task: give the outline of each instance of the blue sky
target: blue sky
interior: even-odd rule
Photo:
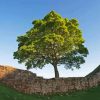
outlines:
[[[82,65],[81,64],[81,69],[77,70],[77,69],[73,71],[64,69],[61,65],[59,68],[60,76],[63,77],[84,76],[90,72],[97,67],[100,63],[100,19],[100,0],[0,0],[0,64],[3,65],[8,65],[16,67],[16,68],[25,69],[25,66],[22,64],[18,64],[17,60],[13,59],[13,52],[17,50],[17,44],[16,40],[17,36],[24,34],[24,33],[32,27],[32,21],[36,19],[41,19],[48,13],[52,10],[54,10],[58,13],[62,15],[64,17],[66,17],[70,19],[73,18],[77,18],[79,22],[81,30],[82,30],[83,34],[83,36],[85,39],[86,40],[85,45],[88,49],[89,50],[89,54],[87,58],[86,59],[86,63]],[[48,65],[41,70],[41,69],[34,69],[30,70],[32,71],[38,75],[47,78],[54,77],[53,67],[50,65]]]

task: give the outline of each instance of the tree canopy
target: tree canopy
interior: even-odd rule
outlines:
[[[57,78],[59,77],[59,73],[57,67],[57,66],[62,64],[65,65],[65,68],[70,69],[76,68],[80,68],[80,64],[83,64],[85,61],[84,57],[86,57],[88,53],[88,51],[84,44],[85,41],[82,36],[82,31],[80,30],[78,21],[76,19],[72,19],[64,18],[60,15],[54,11],[52,11],[46,15],[43,19],[39,20],[35,20],[32,22],[33,26],[32,28],[23,35],[18,37],[17,39],[18,43],[18,49],[15,53],[14,51],[14,58],[17,59],[18,59],[19,63],[25,63],[25,64],[27,67],[27,69],[34,68],[39,67],[37,68],[42,68],[47,64],[52,64],[54,68],[55,73],[55,77]]]

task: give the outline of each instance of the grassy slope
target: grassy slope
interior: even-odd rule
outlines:
[[[100,86],[95,88],[90,89],[86,91],[82,91],[70,94],[71,95],[64,95],[62,96],[63,95],[58,96],[60,95],[48,96],[44,96],[30,95],[24,94],[17,92],[16,91],[1,84],[0,85],[0,100],[100,100]]]

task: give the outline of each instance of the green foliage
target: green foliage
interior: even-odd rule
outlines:
[[[50,13],[46,15],[43,19],[39,20],[36,20],[32,22],[33,26],[26,34],[17,38],[18,44],[18,49],[15,53],[14,51],[14,58],[19,60],[18,61],[21,63],[25,63],[28,69],[33,67],[34,68],[39,67],[37,68],[41,68],[45,65],[50,63],[51,64],[54,66],[54,64],[59,65],[63,64],[67,67],[65,68],[70,68],[72,69],[74,67],[79,68],[80,64],[84,63],[85,62],[84,57],[86,57],[88,53],[88,51],[86,47],[84,47],[83,42],[84,44],[84,39],[83,39],[81,30],[79,28],[79,24],[77,20],[75,19],[70,19],[61,17],[60,15],[53,11],[50,12]]]

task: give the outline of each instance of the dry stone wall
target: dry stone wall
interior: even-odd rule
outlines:
[[[1,82],[12,88],[16,89],[17,91],[26,93],[30,94],[34,93],[39,94],[46,94],[63,93],[72,92],[78,90],[82,90],[92,87],[96,86],[100,84],[100,74],[98,74],[98,73],[90,77],[78,77],[68,78],[64,78],[54,79],[56,78],[49,79],[45,79],[41,77],[37,77],[36,74],[33,73],[29,71],[24,70],[16,69],[12,67],[6,66],[0,66],[0,82]]]

